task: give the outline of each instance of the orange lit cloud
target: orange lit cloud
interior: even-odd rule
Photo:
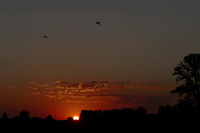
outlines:
[[[174,97],[171,96],[169,92],[175,87],[173,86],[155,85],[140,81],[117,82],[111,81],[100,81],[78,82],[66,82],[57,81],[53,82],[43,82],[37,83],[39,82],[34,82],[28,83],[29,88],[33,89],[32,90],[32,94],[35,95],[41,95],[50,98],[60,100],[63,102],[78,103],[102,103],[123,104],[143,104],[141,105],[148,104],[164,104],[168,102],[173,102]]]

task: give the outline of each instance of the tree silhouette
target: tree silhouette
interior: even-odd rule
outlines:
[[[188,104],[195,107],[200,107],[200,54],[188,54],[188,55],[184,57],[183,61],[179,61],[181,62],[174,68],[174,73],[171,74],[177,76],[176,79],[177,83],[181,83],[180,84],[176,89],[171,91],[171,93],[178,93],[181,98],[179,101],[181,103]]]
[[[46,120],[53,120],[53,119],[52,115],[48,115],[46,118]]]
[[[29,118],[29,112],[25,110],[24,110],[20,112],[19,117],[21,120],[28,120]]]
[[[138,108],[137,106],[136,113],[137,114],[142,115],[146,115],[147,113],[147,111],[144,107],[140,106]]]
[[[7,112],[6,114],[4,111],[2,118],[2,120],[8,120]]]

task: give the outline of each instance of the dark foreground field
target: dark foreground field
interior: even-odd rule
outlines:
[[[76,121],[69,117],[67,120],[56,120],[49,116],[43,120],[38,117],[29,118],[27,112],[22,113],[19,117],[14,117],[16,118],[9,119],[4,115],[0,121],[0,127],[1,133],[11,132],[42,133],[85,133],[145,133],[149,132],[156,133],[169,133],[173,132],[180,133],[196,133],[200,131],[200,116],[197,111],[185,112],[176,112],[169,110],[162,110],[157,114],[147,114],[145,110],[142,109],[138,111],[131,109],[123,109],[119,110],[97,111],[91,111],[83,110],[80,115],[80,120]]]

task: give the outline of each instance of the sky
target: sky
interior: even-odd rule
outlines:
[[[140,106],[144,106],[149,113],[155,113],[161,104],[176,104],[177,100],[177,95],[171,95],[170,91],[174,89],[178,85],[175,81],[176,77],[172,76],[173,69],[188,53],[200,53],[199,37],[200,33],[200,1],[196,0],[88,0],[1,0],[0,3],[0,72],[0,117],[3,112],[7,112],[8,117],[16,116],[23,110],[28,110],[31,116],[38,116],[44,118],[49,114],[58,119],[65,119],[70,116],[79,115],[81,110],[88,109],[86,110],[133,108]],[[97,25],[95,21],[99,21],[102,25]],[[46,36],[49,38],[42,38]]]

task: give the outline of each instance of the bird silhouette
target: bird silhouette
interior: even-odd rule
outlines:
[[[43,38],[49,38],[47,36],[43,36]]]
[[[98,25],[100,25],[100,22],[98,21],[95,23]]]

